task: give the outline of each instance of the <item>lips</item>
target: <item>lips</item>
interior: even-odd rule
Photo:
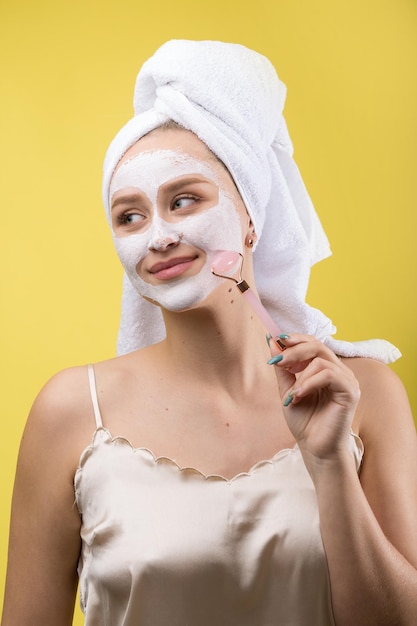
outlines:
[[[151,274],[160,279],[165,279],[172,278],[178,276],[186,271],[192,264],[197,257],[198,256],[187,256],[185,257],[178,257],[154,264],[149,270]]]

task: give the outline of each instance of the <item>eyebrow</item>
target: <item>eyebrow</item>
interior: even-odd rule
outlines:
[[[189,175],[185,174],[180,176],[175,179],[167,181],[160,186],[160,189],[164,189],[174,190],[179,187],[190,184],[201,183],[210,183],[215,182],[211,179],[210,179],[203,175]]]
[[[141,199],[141,194],[137,193],[132,193],[128,195],[124,195],[120,196],[113,201],[112,200],[111,209],[112,210],[121,204],[129,204]]]

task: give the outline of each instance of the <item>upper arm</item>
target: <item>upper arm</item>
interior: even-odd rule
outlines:
[[[364,442],[365,450],[360,478],[364,492],[382,529],[389,541],[417,568],[417,544],[415,540],[417,529],[417,436],[406,392],[400,380],[390,368],[378,362],[362,359],[352,359],[351,363],[345,363],[353,369],[361,388],[361,398],[354,427]]]
[[[2,626],[70,626],[72,619],[77,583],[77,565],[80,549],[80,517],[75,503],[73,479],[85,435],[81,427],[74,436],[77,422],[81,425],[87,414],[87,403],[78,383],[84,380],[84,373],[78,370],[69,370],[51,380],[39,395],[29,416],[20,447],[13,495],[8,565]],[[86,418],[86,424],[89,428],[91,438],[91,425]]]

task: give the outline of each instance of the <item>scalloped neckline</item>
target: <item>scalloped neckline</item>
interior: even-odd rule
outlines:
[[[273,466],[278,459],[298,450],[297,442],[293,447],[283,448],[278,451],[269,459],[263,459],[253,464],[248,471],[243,471],[236,474],[229,478],[227,478],[221,474],[213,473],[206,473],[192,466],[182,466],[173,458],[163,455],[157,455],[153,453],[151,449],[145,446],[136,447],[131,443],[129,439],[123,436],[112,436],[111,432],[103,426],[99,426],[94,433],[92,443],[85,451],[87,452],[93,449],[96,437],[100,432],[104,433],[111,444],[121,442],[131,449],[132,453],[145,453],[154,461],[155,465],[166,462],[181,473],[191,473],[201,476],[205,481],[216,480],[223,481],[230,484],[243,477],[250,477],[260,469],[265,466]],[[83,464],[84,453],[81,456],[81,461],[78,468],[81,469]]]

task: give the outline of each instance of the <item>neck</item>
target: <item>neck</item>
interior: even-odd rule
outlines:
[[[249,393],[262,381],[269,378],[266,362],[270,356],[263,326],[236,289],[221,289],[219,295],[210,305],[179,313],[163,312],[167,333],[167,339],[158,346],[163,351],[164,357],[179,375],[205,380],[209,384],[220,384],[224,388],[245,390]]]

